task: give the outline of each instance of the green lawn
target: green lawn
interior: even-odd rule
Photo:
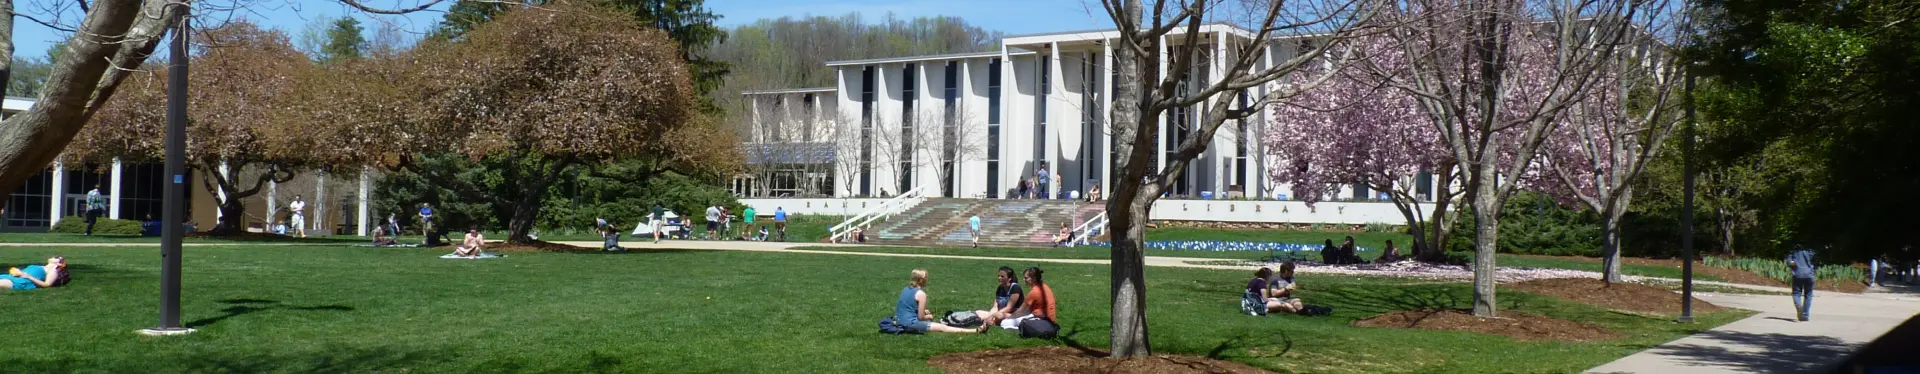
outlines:
[[[0,264],[36,263],[53,254],[67,255],[75,275],[69,287],[23,292],[0,292],[0,305],[12,305],[0,318],[14,344],[0,345],[0,366],[11,372],[931,372],[926,359],[944,353],[1052,344],[1107,345],[1107,274],[1105,266],[1049,264],[1047,276],[1059,298],[1063,338],[1059,342],[1023,340],[1001,331],[981,336],[888,336],[875,333],[874,322],[887,314],[911,267],[931,270],[932,310],[981,308],[989,296],[996,266],[1031,267],[1032,263],[713,251],[660,251],[623,254],[517,253],[500,260],[442,260],[440,249],[302,247],[194,247],[184,253],[183,321],[202,331],[188,336],[149,339],[131,332],[155,324],[158,256],[154,248],[15,248],[0,252]],[[1699,325],[1682,325],[1519,293],[1502,293],[1500,306],[1607,326],[1631,337],[1591,343],[1529,343],[1481,334],[1350,327],[1352,320],[1391,310],[1469,307],[1471,289],[1465,284],[1418,284],[1396,279],[1303,276],[1303,298],[1336,309],[1332,317],[1252,317],[1237,313],[1238,290],[1248,275],[1241,272],[1149,268],[1151,338],[1158,352],[1210,355],[1277,371],[1334,372],[1574,372],[1744,316],[1738,312],[1699,315]]]

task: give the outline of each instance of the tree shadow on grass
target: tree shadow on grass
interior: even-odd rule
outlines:
[[[155,363],[136,360],[117,361],[77,360],[67,357],[45,359],[15,358],[0,359],[0,367],[5,367],[10,372],[76,372],[87,371],[110,372],[145,372],[162,371],[250,373],[261,372],[348,373],[399,371],[446,363],[453,356],[451,351],[430,351],[399,349],[391,347],[330,347],[322,352],[288,352],[236,353],[232,350],[199,352],[167,355],[165,363]]]
[[[1813,372],[1832,366],[1838,358],[1846,357],[1862,346],[1858,344],[1850,344],[1832,337],[1767,333],[1756,333],[1715,330],[1698,333],[1692,337],[1712,340],[1719,344],[1702,345],[1698,344],[1671,344],[1654,347],[1648,353],[1671,357],[1696,365],[1709,365],[1736,368],[1740,371],[1751,372]],[[1759,348],[1745,351],[1731,351],[1726,345],[1742,345]]]
[[[210,325],[226,319],[262,311],[278,309],[301,311],[321,311],[350,312],[356,310],[352,307],[340,305],[294,306],[282,304],[278,301],[246,298],[232,298],[218,301],[229,305],[221,310],[222,315],[205,318],[185,323],[185,327],[196,328]]]

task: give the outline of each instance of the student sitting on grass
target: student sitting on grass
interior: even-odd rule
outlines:
[[[1262,267],[1256,271],[1254,278],[1250,280],[1244,290],[1241,305],[1243,312],[1250,315],[1267,315],[1269,310],[1269,304],[1266,296],[1268,284],[1273,274],[1273,269],[1266,267]]]
[[[65,271],[66,261],[63,256],[56,256],[48,259],[47,265],[30,265],[23,268],[9,268],[8,275],[0,276],[0,289],[20,291],[63,286],[70,281],[70,275]]]
[[[1052,243],[1055,247],[1070,243],[1072,240],[1072,230],[1068,226],[1068,224],[1063,222],[1060,226],[1060,228],[1052,238]]]
[[[388,234],[388,230],[386,226],[382,225],[383,226],[376,226],[373,230],[373,238],[372,245],[378,247],[390,246],[398,243]]]
[[[1404,259],[1399,253],[1392,240],[1386,240],[1381,256],[1375,259],[1374,263],[1379,264],[1398,262]]]
[[[602,219],[598,229],[604,240],[603,250],[608,251],[625,251],[625,249],[618,246],[619,236],[620,234],[613,224]]]
[[[462,243],[453,254],[464,257],[479,257],[482,253],[482,248],[484,241],[483,235],[477,230],[477,226],[470,226],[470,230],[466,235]]]
[[[1015,281],[1015,272],[1011,267],[1001,266],[998,272],[998,285],[996,289],[992,306],[989,310],[975,311],[983,323],[988,326],[997,325],[1001,320],[1011,317],[1024,302],[1024,294],[1019,283]]]
[[[1056,306],[1054,296],[1049,286],[1043,282],[1043,270],[1038,267],[1029,267],[1024,272],[1023,279],[1031,287],[1024,295],[1025,303],[1012,314],[1019,317],[1009,318],[1001,321],[1001,327],[1008,329],[1020,329],[1022,322],[1031,319],[1043,319],[1049,322],[1056,321]]]
[[[902,290],[896,302],[895,314],[892,320],[897,326],[910,333],[942,332],[947,333],[979,333],[985,331],[985,326],[975,329],[958,328],[935,322],[930,310],[926,307],[928,300],[928,295],[923,289],[928,280],[927,271],[923,269],[915,269],[911,271],[910,281]]]
[[[1293,293],[1297,288],[1294,278],[1296,265],[1290,261],[1282,264],[1278,272],[1272,275],[1266,288],[1267,308],[1269,313],[1296,313],[1305,310],[1304,303]]]

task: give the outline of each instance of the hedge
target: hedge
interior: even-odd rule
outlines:
[[[132,236],[142,235],[142,225],[139,221],[103,218],[98,218],[94,227],[94,234],[101,235]],[[62,219],[48,231],[54,233],[82,234],[86,232],[86,221],[83,217],[71,216]]]

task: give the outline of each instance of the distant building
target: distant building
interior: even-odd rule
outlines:
[[[1112,140],[1108,126],[1113,81],[1111,45],[1118,31],[1098,30],[1010,36],[999,41],[1000,51],[827,62],[837,75],[835,87],[742,92],[752,102],[754,123],[744,146],[750,166],[791,163],[814,165],[807,168],[788,166],[769,182],[764,175],[736,179],[735,192],[748,197],[811,196],[887,196],[924,186],[928,196],[992,198],[1013,197],[1021,180],[1034,177],[1041,166],[1050,170],[1057,198],[1111,183]],[[1263,170],[1272,163],[1259,140],[1265,129],[1266,112],[1244,120],[1229,121],[1215,134],[1211,148],[1192,163],[1167,193],[1177,196],[1257,196],[1269,198],[1292,195],[1287,185],[1271,180]],[[1222,77],[1231,45],[1252,43],[1252,31],[1226,24],[1202,25],[1198,42],[1209,47],[1186,74],[1196,82],[1216,82]],[[1202,113],[1190,108],[1171,111],[1154,125],[1160,126],[1159,151],[1167,152],[1188,136],[1186,130]],[[1259,58],[1258,69],[1285,61],[1316,42],[1313,35],[1275,39]],[[1265,85],[1244,91],[1235,105],[1246,105],[1275,87]],[[1377,194],[1359,186],[1339,193],[1340,198],[1378,198]],[[1185,31],[1177,30],[1165,38],[1167,43],[1183,43]],[[1203,85],[1181,85],[1183,92],[1197,92]],[[1166,153],[1156,161],[1164,169]]]

